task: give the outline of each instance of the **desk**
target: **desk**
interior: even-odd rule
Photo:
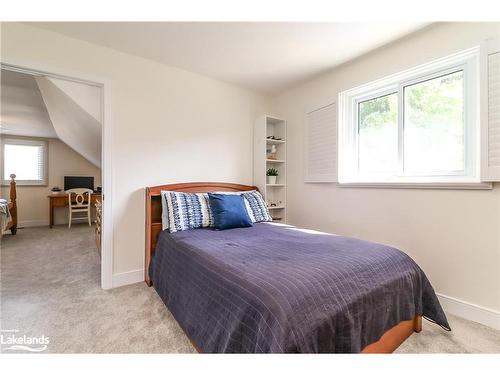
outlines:
[[[52,228],[54,224],[54,209],[57,207],[64,207],[68,206],[68,195],[64,193],[56,193],[58,194],[53,193],[48,195],[49,200],[49,204],[50,222],[49,227]],[[91,196],[91,205],[95,205],[98,200],[101,201],[101,193],[92,193]]]

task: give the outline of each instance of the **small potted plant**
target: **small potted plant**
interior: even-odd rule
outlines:
[[[266,173],[267,179],[267,184],[276,184],[276,182],[278,174],[279,174],[277,169],[273,168],[269,168]]]

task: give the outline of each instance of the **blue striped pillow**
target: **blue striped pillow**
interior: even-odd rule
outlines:
[[[257,191],[251,191],[249,192],[243,192],[242,195],[246,202],[246,207],[252,222],[269,222],[273,220],[270,214],[266,204],[261,194]]]
[[[162,223],[163,229],[169,229],[170,233],[191,229],[203,227],[210,227],[214,225],[213,216],[209,205],[208,194],[204,193],[192,193],[168,191],[161,191],[162,202],[163,206]]]

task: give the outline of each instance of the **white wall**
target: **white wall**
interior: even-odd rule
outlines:
[[[407,252],[424,270],[439,293],[496,311],[500,311],[500,188],[497,184],[492,191],[342,188],[335,184],[303,184],[303,123],[304,111],[317,103],[324,103],[331,99],[336,101],[338,92],[478,44],[484,39],[500,34],[500,24],[461,23],[433,25],[417,33],[348,63],[282,94],[275,100],[275,112],[288,120],[288,148],[293,151],[288,153],[288,218],[290,222],[298,225],[393,245]],[[497,323],[500,328],[500,314]]]
[[[25,186],[17,185],[18,221],[18,227],[49,225],[48,193],[50,195],[50,189],[55,186],[64,187],[64,176],[70,175],[83,176],[93,176],[95,186],[101,186],[101,173],[100,169],[96,167],[64,143],[57,139],[51,138],[28,138],[46,141],[48,146],[48,182],[47,186]],[[55,224],[67,224],[68,220],[68,212],[66,208],[57,208],[55,211]],[[2,197],[8,197],[10,188],[7,186],[2,187]]]
[[[49,77],[46,78],[61,90],[70,98],[96,120],[101,124],[102,118],[102,100],[101,93],[102,89],[99,87],[77,82],[68,81],[68,80]],[[101,131],[99,128],[99,134]]]
[[[113,268],[115,274],[143,269],[144,264],[144,187],[154,185],[186,181],[221,181],[252,183],[252,128],[254,119],[266,110],[267,98],[229,84],[137,57],[87,43],[23,24],[2,22],[1,59],[24,61],[52,67],[68,70],[94,76],[107,77],[112,83],[111,100],[113,143],[113,211],[114,231]]]

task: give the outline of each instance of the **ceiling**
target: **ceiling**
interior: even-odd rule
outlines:
[[[429,24],[420,22],[336,23],[262,23],[158,22],[91,22],[87,23],[69,22],[45,22],[32,25],[128,53],[235,84],[261,93],[275,95],[316,75],[424,27]]]
[[[38,86],[33,75],[26,74],[2,69],[0,78],[1,82],[1,109],[0,113],[1,133],[8,135],[29,136],[38,137],[53,138],[57,137]]]

